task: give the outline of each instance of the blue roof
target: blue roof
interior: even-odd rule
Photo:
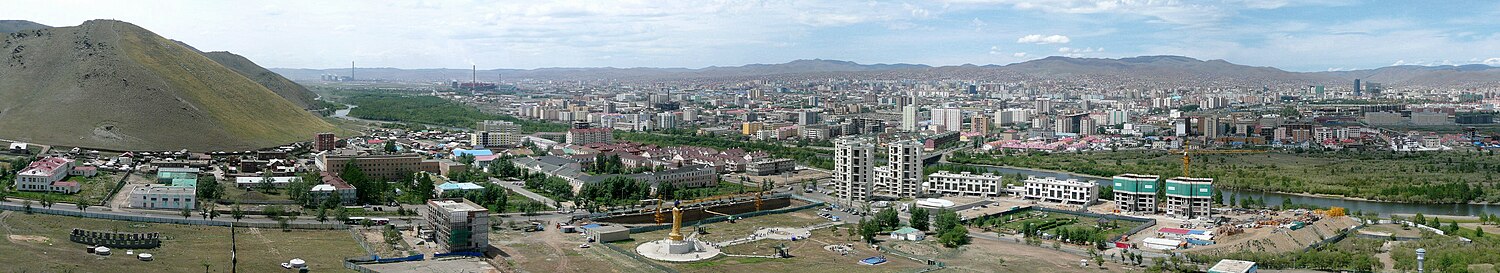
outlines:
[[[453,156],[458,157],[466,154],[474,156],[485,156],[494,155],[493,151],[487,150],[476,150],[455,149],[453,152]]]
[[[472,183],[466,182],[460,183],[450,182],[452,181],[441,184],[437,187],[443,190],[470,190],[483,189],[483,187],[479,185]]]
[[[595,223],[597,224],[590,224],[582,226],[579,227],[582,228],[589,229],[602,227],[602,225]]]

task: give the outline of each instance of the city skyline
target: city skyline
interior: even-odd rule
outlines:
[[[350,2],[259,2],[254,4],[189,2],[158,5],[80,1],[25,1],[11,5],[9,19],[28,20],[54,26],[73,26],[90,19],[126,20],[209,51],[232,51],[272,68],[338,68],[354,60],[360,67],[461,68],[631,67],[704,67],[787,62],[800,59],[831,59],[868,63],[907,63],[940,66],[968,64],[1009,64],[1052,56],[1115,58],[1149,55],[1177,55],[1304,72],[1377,68],[1391,65],[1500,64],[1500,35],[1486,30],[1500,24],[1500,3],[1470,1],[1418,8],[1394,1],[1232,1],[1193,3],[1174,1],[1069,1],[952,0],[904,3],[847,1],[807,2],[760,1],[699,3],[685,2],[605,2],[571,1],[354,3]],[[87,9],[67,8],[82,5],[98,7]]]

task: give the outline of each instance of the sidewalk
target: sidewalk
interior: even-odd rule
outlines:
[[[557,203],[554,200],[528,190],[521,186],[506,182],[492,177],[488,179],[490,183],[499,185],[508,189],[516,192],[526,197],[542,203],[544,205],[550,208],[556,209],[557,207],[553,204]]]

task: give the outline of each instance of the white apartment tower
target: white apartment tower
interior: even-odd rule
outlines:
[[[902,107],[902,116],[901,129],[908,132],[917,131],[917,106],[908,104]]]
[[[865,200],[870,196],[873,185],[874,177],[875,146],[869,138],[845,137],[835,140],[833,180],[834,180],[834,195],[839,198],[850,201],[859,200]]]
[[[896,197],[915,197],[924,192],[922,188],[922,177],[923,171],[922,156],[923,144],[915,140],[904,140],[888,144],[888,165],[878,172],[878,179],[877,188],[880,194]]]
[[[941,126],[943,132],[958,132],[962,130],[962,113],[960,109],[948,108],[941,109],[936,109],[932,110],[932,121],[935,126]]]

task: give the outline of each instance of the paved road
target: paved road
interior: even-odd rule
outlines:
[[[508,189],[516,192],[526,197],[534,200],[540,202],[550,208],[556,209],[555,200],[530,191],[519,185],[517,185],[492,177],[488,179],[490,183],[499,185]]]

